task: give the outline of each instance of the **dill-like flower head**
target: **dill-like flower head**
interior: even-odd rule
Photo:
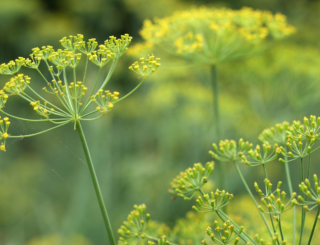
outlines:
[[[160,19],[156,18],[153,22],[146,19],[140,34],[150,47],[150,43],[160,46],[167,51],[181,57],[196,60],[202,63],[215,64],[241,58],[250,55],[262,47],[261,44],[265,44],[272,39],[279,39],[289,35],[295,32],[295,28],[287,24],[285,16],[279,13],[273,15],[270,11],[253,10],[252,8],[245,7],[239,10],[233,10],[225,8],[219,9],[202,7],[200,8],[194,8],[188,11],[183,11],[177,12],[171,16]]]

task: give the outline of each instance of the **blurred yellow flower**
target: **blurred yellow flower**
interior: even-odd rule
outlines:
[[[181,57],[196,60],[208,64],[216,64],[244,57],[250,55],[255,52],[270,40],[282,38],[295,32],[295,28],[287,24],[285,16],[279,13],[274,15],[268,11],[255,10],[245,7],[240,10],[233,10],[224,8],[220,9],[202,7],[200,8],[194,8],[189,11],[185,11],[177,12],[171,16],[160,19],[154,19],[154,22],[146,19],[140,33],[145,41],[147,45],[155,44],[160,46],[169,52]],[[143,44],[139,44],[137,49],[141,48]]]

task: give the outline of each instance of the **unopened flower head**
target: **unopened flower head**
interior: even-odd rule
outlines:
[[[167,240],[166,236],[162,236],[158,239],[157,244],[160,245],[168,245],[171,243]],[[155,245],[155,243],[151,241],[148,241],[148,245]]]
[[[204,168],[201,163],[196,163],[193,168],[188,168],[185,172],[181,172],[170,184],[171,188],[169,191],[170,193],[175,194],[185,199],[185,200],[189,200],[193,197],[195,193],[201,190],[202,186],[206,183],[213,172],[214,168],[214,163],[212,162],[207,162],[206,166]]]
[[[300,203],[296,200],[295,199],[295,204],[297,205],[301,205],[308,211],[312,210],[315,208],[320,206],[320,183],[316,174],[314,174],[313,179],[314,184],[312,187],[309,179],[307,179],[299,185],[300,190],[304,195],[304,196],[308,198],[308,200],[301,196],[298,196],[298,201],[299,199]]]
[[[286,154],[292,161],[298,158],[302,158],[308,155],[312,152],[312,148],[318,139],[318,134],[320,130],[320,118],[317,119],[315,116],[310,116],[310,121],[305,116],[303,125],[298,121],[293,121],[293,123],[286,132],[287,136],[287,142],[286,144],[288,148],[288,152]]]
[[[244,156],[243,154],[241,158],[242,162],[249,166],[255,166],[267,163],[272,161],[278,158],[279,154],[284,153],[281,149],[276,143],[272,146],[268,143],[270,142],[265,142],[262,146],[263,151],[262,153],[260,145],[257,145],[255,149],[250,149],[248,152],[248,157]]]
[[[244,227],[242,226],[239,228],[235,227],[229,220],[225,222],[224,222],[222,226],[220,226],[218,221],[214,221],[215,228],[214,226],[215,233],[211,227],[207,227],[206,232],[213,242],[217,244],[234,244],[234,245],[238,244],[240,240],[240,236],[243,231]],[[209,244],[204,240],[202,243],[206,245]]]
[[[218,160],[221,161],[236,161],[240,160],[252,147],[252,144],[248,142],[249,141],[245,142],[241,138],[238,143],[238,145],[236,141],[232,140],[225,140],[220,141],[219,146],[219,147],[214,143],[213,145],[214,151],[209,151],[209,153],[213,158]]]
[[[146,211],[146,207],[143,203],[142,205],[136,205],[134,206],[134,210],[130,212],[127,219],[119,229],[118,232],[120,236],[118,243],[118,245],[127,245],[136,244],[143,239],[147,238],[146,237],[145,231],[146,231],[150,217],[150,216]]]
[[[306,117],[304,117],[302,125],[299,121],[294,121],[292,125],[288,128],[287,133],[288,141],[297,141],[295,142],[307,140],[309,143],[313,142],[313,143],[317,140],[318,134],[320,131],[320,117],[316,118],[316,116],[315,116],[310,115],[310,120]]]
[[[281,146],[283,146],[285,145],[287,141],[287,137],[286,132],[290,126],[288,122],[284,122],[282,123],[276,124],[275,126],[264,130],[263,131],[259,136],[258,138],[262,143],[269,142],[272,144],[277,144]]]
[[[154,21],[146,20],[140,33],[146,42],[158,45],[182,57],[196,60],[202,63],[215,64],[241,58],[250,55],[268,41],[274,39],[279,39],[289,35],[295,32],[295,28],[287,24],[285,16],[279,13],[274,15],[270,12],[266,11],[255,10],[245,7],[239,10],[233,10],[224,8],[220,9],[202,7],[198,8],[194,8],[188,11],[181,11],[167,17],[161,19],[157,18]]]
[[[114,36],[110,36],[109,39],[104,42],[104,45],[113,53],[118,57],[122,56],[127,50],[130,43],[131,43],[132,37],[127,34],[123,35],[122,34],[120,39],[116,39]]]
[[[204,196],[199,196],[196,201],[198,207],[194,206],[193,207],[194,210],[198,212],[209,212],[216,211],[223,208],[225,206],[234,198],[233,194],[228,193],[224,190],[221,191],[217,189],[215,192],[211,192],[209,196],[209,194],[202,195]]]
[[[265,179],[264,183],[265,187],[265,192],[264,194],[255,181],[254,185],[256,190],[260,196],[261,197],[261,201],[265,209],[261,206],[257,207],[259,208],[261,212],[273,215],[274,216],[279,217],[280,214],[290,209],[294,206],[294,202],[292,202],[294,199],[296,195],[295,193],[290,197],[289,202],[286,198],[286,193],[280,189],[282,184],[281,180],[280,182],[279,182],[275,191],[272,191],[272,185],[270,181],[271,180]]]

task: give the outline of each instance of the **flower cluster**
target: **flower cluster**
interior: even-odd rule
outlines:
[[[258,144],[254,150],[250,149],[248,152],[248,154],[252,160],[247,160],[247,157],[243,155],[242,158],[242,160],[246,165],[251,166],[255,166],[267,163],[268,162],[270,162],[278,158],[279,154],[283,153],[282,152],[281,148],[279,148],[277,144],[274,144],[273,148],[268,142],[265,142],[262,146],[263,150],[263,154],[262,155],[260,147]]]
[[[0,115],[0,140],[4,141],[2,143],[1,141],[0,150],[2,151],[6,151],[5,146],[5,142],[8,137],[9,137],[8,131],[9,125],[10,127],[10,122],[8,117],[6,117],[2,119]]]
[[[138,244],[141,240],[146,238],[145,230],[146,230],[148,223],[150,219],[150,215],[146,213],[146,207],[143,203],[142,205],[136,205],[134,206],[134,210],[129,214],[127,219],[119,229],[118,232],[120,236],[118,243],[119,245],[123,245]]]
[[[160,65],[159,60],[160,62],[160,58],[155,58],[152,54],[148,59],[142,58],[140,58],[140,61],[142,68],[140,66],[138,62],[133,63],[129,68],[131,70],[138,74],[140,77],[145,78],[149,76],[153,73],[158,69]]]
[[[23,93],[30,83],[31,78],[22,74],[20,74],[10,79],[10,81],[6,83],[3,89],[4,90],[9,94],[12,95]]]
[[[157,242],[158,245],[169,245],[170,243],[166,238],[166,236],[163,236],[159,238]],[[148,241],[148,245],[155,245],[155,243],[151,241]]]
[[[298,158],[302,158],[306,156],[311,153],[311,149],[314,144],[318,139],[318,133],[320,130],[320,118],[317,119],[315,116],[310,116],[310,121],[305,116],[304,120],[304,124],[302,124],[298,121],[294,121],[292,126],[290,126],[286,132],[287,134],[287,142],[286,144],[290,151],[286,154],[294,160]]]
[[[90,121],[98,119],[104,114],[112,109],[115,103],[127,97],[133,92],[142,84],[146,77],[155,72],[160,65],[157,61],[161,60],[152,55],[147,59],[141,58],[141,64],[145,64],[141,70],[136,62],[132,69],[145,78],[129,93],[119,99],[119,92],[112,93],[108,90],[104,91],[104,88],[109,81],[119,59],[128,48],[132,38],[127,34],[123,35],[118,39],[112,36],[101,45],[98,44],[95,39],[89,39],[86,43],[83,39],[83,35],[79,34],[76,36],[63,37],[60,42],[64,49],[59,49],[55,50],[52,46],[46,46],[33,48],[29,58],[20,57],[16,60],[0,66],[0,74],[11,75],[18,73],[21,67],[35,69],[43,79],[46,85],[42,90],[45,92],[55,96],[60,105],[51,102],[35,90],[31,88],[30,82],[31,78],[22,74],[18,74],[10,79],[0,91],[0,108],[3,114],[12,116],[2,109],[10,96],[16,95],[27,101],[39,115],[46,119],[31,119],[16,117],[20,120],[44,122],[42,121],[47,121],[59,125],[42,132],[46,132],[57,127],[73,122],[75,130],[77,123],[81,120],[88,120]],[[85,83],[89,61],[100,67],[97,77],[93,86],[86,86]],[[81,60],[82,54],[85,54],[86,60],[82,81],[78,81],[76,70]],[[39,66],[42,61],[46,66],[52,79],[47,79],[44,74],[40,71]],[[100,78],[102,68],[107,65],[111,60],[112,62],[109,71],[104,79]],[[91,107],[92,102],[98,105],[94,110],[87,112]],[[92,87],[88,94],[87,93],[88,87]],[[97,113],[101,113],[101,115],[94,117]],[[27,136],[38,135],[36,134],[31,134]],[[66,72],[70,71],[70,75]]]
[[[106,112],[112,109],[114,104],[118,99],[119,92],[113,92],[112,94],[109,90],[103,91],[102,89],[100,90],[99,90],[97,94],[92,96],[91,98],[93,102],[94,102],[99,106],[95,109],[98,111],[103,113],[104,114],[108,113]]]
[[[273,144],[277,144],[283,146],[286,144],[287,140],[287,136],[286,132],[289,128],[289,126],[290,126],[288,122],[285,122],[277,124],[273,127],[266,129],[259,135],[258,139],[263,143],[270,142]]]
[[[209,150],[209,154],[211,154],[213,158],[218,160],[221,161],[236,161],[242,159],[243,156],[252,148],[252,144],[248,142],[249,141],[245,142],[241,138],[238,143],[238,144],[233,140],[228,140],[220,141],[219,145],[219,149],[215,143],[213,145],[215,152]]]
[[[196,163],[193,168],[189,168],[184,172],[182,172],[170,183],[171,189],[169,189],[169,192],[173,194],[177,194],[178,196],[182,197],[186,200],[190,200],[194,195],[196,192],[201,191],[202,186],[206,183],[213,172],[214,168],[214,163],[212,162],[207,162],[206,166],[204,168],[201,163]]]
[[[148,43],[159,45],[170,52],[185,58],[195,59],[203,63],[211,64],[215,64],[228,61],[250,55],[260,44],[270,39],[277,39],[282,38],[295,32],[295,28],[287,24],[285,16],[279,13],[274,15],[270,12],[266,11],[255,10],[245,7],[240,10],[233,10],[224,8],[220,9],[202,7],[198,8],[194,8],[189,11],[183,11],[177,12],[171,16],[160,19],[158,18],[153,21],[146,20],[140,33],[144,40]]]
[[[99,49],[96,51],[92,51],[92,53],[89,53],[88,56],[90,61],[96,65],[101,68],[107,64],[109,63],[109,61],[115,58],[115,54],[108,49],[105,45],[99,45]]]
[[[33,107],[34,111],[35,111],[40,115],[48,119],[50,114],[52,114],[54,112],[54,108],[51,108],[47,107],[47,103],[46,101],[42,104],[41,105],[40,101],[34,101],[29,104]]]
[[[234,197],[233,194],[230,194],[224,190],[220,191],[217,189],[215,193],[211,192],[211,195],[207,194],[203,195],[203,199],[200,195],[196,201],[198,208],[199,206],[202,210],[203,211],[199,211],[199,209],[195,206],[192,207],[195,211],[200,212],[209,212],[216,211],[222,208],[228,204]]]
[[[0,67],[0,74],[7,75],[12,75],[17,73],[20,69],[23,63],[24,62],[20,59],[16,59],[15,61],[11,61],[7,63],[9,64],[1,64]]]
[[[278,219],[281,213],[282,213],[292,208],[295,202],[294,199],[296,195],[294,192],[292,196],[288,202],[284,203],[282,203],[286,201],[286,193],[280,189],[282,182],[280,181],[277,186],[277,189],[274,191],[272,191],[272,186],[271,182],[267,179],[266,178],[264,182],[265,186],[265,193],[263,193],[256,182],[255,183],[254,185],[256,190],[259,194],[260,195],[262,204],[269,210],[265,211],[261,206],[257,207],[259,208],[261,212],[269,214],[274,215],[276,219]]]
[[[304,196],[308,197],[311,200],[304,200],[306,199],[301,196],[298,196],[298,199],[301,203],[296,202],[297,205],[303,205],[305,210],[309,211],[314,209],[315,208],[320,206],[320,186],[319,188],[320,183],[316,174],[313,176],[314,184],[314,189],[312,189],[311,185],[309,180],[307,179],[299,185],[299,187]]]
[[[215,234],[215,232],[213,232],[211,226],[206,229],[207,234],[215,244],[224,244],[222,245],[228,244],[232,244],[236,245],[239,243],[240,239],[239,234],[240,236],[242,232],[244,227],[242,226],[236,234],[234,225],[230,224],[230,221],[226,221],[223,225],[223,227],[220,227],[218,222],[216,221],[214,222],[215,228],[215,230],[218,235],[219,239]],[[208,245],[208,243],[204,239],[201,244]]]
[[[0,110],[4,107],[6,103],[9,96],[2,90],[0,90]]]

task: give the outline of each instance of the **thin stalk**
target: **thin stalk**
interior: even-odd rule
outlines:
[[[308,245],[312,244],[311,243],[312,238],[315,230],[315,228],[317,224],[317,222],[319,218],[318,218],[320,211],[320,207],[319,205],[317,212],[313,226],[310,236],[308,243]]]
[[[41,96],[34,90],[29,86],[28,87],[30,91],[31,89],[32,93],[33,93],[38,97],[45,102],[46,102],[51,106],[57,110],[61,113],[66,114],[64,115],[69,115],[64,111],[62,111],[64,110],[56,106],[50,102],[45,99]],[[21,93],[25,95],[28,96],[25,92]],[[30,95],[29,98],[31,98]]]
[[[86,61],[84,73],[83,80],[83,84],[85,84],[86,75],[88,66],[88,62],[89,58],[87,55]]]
[[[308,160],[307,173],[307,177],[305,178],[309,179],[310,175],[310,171],[311,161],[311,154],[309,154]]]
[[[303,244],[302,243],[303,231],[304,230],[305,218],[306,211],[303,207],[302,209],[302,214],[301,223],[300,234],[299,245]],[[304,179],[304,173],[303,158],[301,158],[301,180],[303,183]],[[306,201],[306,197],[304,193],[303,196]],[[309,158],[310,160],[310,157]]]
[[[280,233],[282,241],[284,240],[284,238],[281,224],[281,219],[279,214],[279,221],[278,221]]]
[[[116,245],[116,243],[109,218],[102,195],[101,191],[95,171],[95,170],[91,157],[89,150],[82,127],[79,121],[76,122],[76,127],[82,144],[83,148],[87,161],[88,166],[92,180],[96,194],[100,208],[104,221],[108,234],[111,245]]]
[[[228,221],[229,220],[235,227],[236,228],[235,231],[238,232],[240,227],[221,210],[216,210],[216,212],[220,219],[224,222]],[[240,235],[237,233],[242,240],[246,242],[251,241],[253,245],[256,244],[254,240],[244,231],[242,231],[242,233]]]
[[[106,86],[106,85],[110,79],[118,62],[119,58],[117,58],[112,64],[106,78],[105,79],[101,87],[99,88],[102,89]]]
[[[124,96],[116,101],[116,103],[119,102],[129,96],[138,89],[145,80],[147,78],[144,78],[134,89]]]
[[[69,86],[66,75],[66,70],[67,69],[63,68],[63,74],[64,82],[66,93],[67,96],[66,96],[69,102],[69,106],[72,113],[74,113],[74,110],[73,105],[71,99],[69,88]]]
[[[233,162],[238,173],[238,174],[240,177],[244,185],[247,190],[247,191],[252,199],[260,214],[267,228],[271,238],[273,237],[273,235],[269,225],[263,213],[259,210],[258,206],[259,206],[254,197],[243,176],[237,164],[235,163],[237,162]]]
[[[274,233],[276,233],[276,228],[274,224],[272,215],[270,212],[269,215],[272,226]],[[266,169],[265,164],[262,164],[265,176],[266,179],[268,179],[268,177]],[[277,244],[279,244],[279,239],[277,239]],[[267,191],[267,188],[266,189]]]
[[[93,100],[91,98],[91,97],[94,93],[94,91],[98,82],[100,75],[102,69],[100,67],[98,74],[93,88],[87,100],[84,104],[84,105],[80,111],[79,115],[80,113],[81,115],[84,111],[89,105],[89,101]]]
[[[1,112],[11,118],[14,118],[18,120],[33,122],[46,122],[50,120],[48,119],[30,119],[18,117],[5,112],[6,111],[1,110]],[[57,121],[66,120],[69,118],[57,118],[53,119],[49,119],[52,121]]]
[[[211,71],[211,79],[212,85],[214,114],[215,120],[215,131],[217,144],[221,139],[221,130],[220,126],[221,122],[220,123],[219,103],[219,94],[217,78],[217,72],[216,65],[211,65],[210,69]],[[219,185],[222,190],[226,189],[225,172],[225,165],[223,164],[219,164],[219,170],[218,168],[219,174]]]
[[[74,99],[73,97],[74,102],[74,106],[75,110],[74,117],[76,118],[78,111],[77,95],[76,90],[76,86],[75,86],[77,82],[76,79],[76,71],[75,69],[77,68],[73,67],[73,71],[74,87]]]
[[[8,136],[8,138],[22,138],[35,136],[39,135],[43,133],[45,133],[52,130],[60,127],[67,124],[68,123],[72,121],[66,121],[66,122],[54,127],[48,129],[37,133],[27,135],[13,136],[9,135],[11,136]]]
[[[285,162],[285,168],[286,176],[288,184],[288,185],[290,196],[291,197],[293,193],[292,183],[291,178],[290,172],[289,165],[287,161],[287,155],[286,153],[284,158]],[[292,219],[293,225],[293,238],[292,245],[295,245],[296,235],[296,208],[294,205],[292,209],[293,221]],[[285,152],[287,152],[287,146],[285,146]]]

